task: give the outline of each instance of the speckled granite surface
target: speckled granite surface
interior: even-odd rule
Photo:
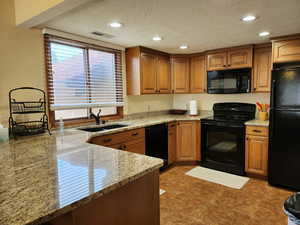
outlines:
[[[269,120],[265,121],[259,120],[249,120],[251,121],[247,121],[245,124],[245,125],[260,126],[268,127],[269,125]]]
[[[208,114],[202,114],[198,116],[182,116],[166,115],[122,121],[131,124],[127,127],[93,134],[73,129],[66,129],[63,135],[58,132],[54,132],[52,136],[45,134],[32,137],[26,137],[0,144],[0,225],[31,225],[40,224],[50,220],[55,217],[70,211],[104,194],[109,192],[154,170],[162,166],[162,160],[154,158],[86,143],[87,140],[92,137],[161,123],[179,120],[197,120],[209,116]]]

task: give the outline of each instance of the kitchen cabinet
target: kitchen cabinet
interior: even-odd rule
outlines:
[[[300,34],[296,36],[286,37],[280,38],[273,40],[273,63],[277,63],[294,62],[300,61]]]
[[[206,67],[205,56],[203,55],[201,56],[195,56],[191,57],[190,64],[190,93],[205,93],[206,91],[206,77],[207,79],[206,71]]]
[[[252,47],[248,47],[248,48],[237,49],[233,49],[228,51],[227,60],[227,67],[231,69],[244,68],[251,68],[252,66],[253,49]]]
[[[142,93],[145,94],[153,94],[157,92],[157,88],[156,84],[157,80],[156,73],[156,56],[153,54],[145,53],[141,53],[141,73]]]
[[[246,140],[245,147],[246,145],[245,162],[245,171],[250,174],[262,176],[267,177],[268,167],[268,127],[248,126],[246,128]]]
[[[173,86],[173,93],[189,93],[189,87],[190,79],[189,68],[190,64],[189,61],[189,57],[176,57],[171,59],[171,63],[172,69],[171,74],[172,72]]]
[[[128,95],[156,94],[163,93],[171,93],[171,84],[170,61],[169,54],[162,52],[150,49],[143,47],[134,47],[126,49],[126,70],[127,92]]]
[[[176,161],[199,161],[200,159],[200,121],[179,121],[177,125],[177,140],[176,157]]]
[[[254,49],[254,57],[253,78],[253,92],[270,92],[271,84],[271,78],[272,58],[272,51],[271,46],[267,46],[269,47],[263,47]]]
[[[160,94],[161,93],[171,93],[171,79],[170,62],[170,58],[165,56],[159,56],[161,55],[157,56],[157,88]]]
[[[222,52],[218,53],[211,53],[207,55],[207,70],[211,71],[214,70],[222,70],[226,69],[227,63],[227,52]]]
[[[253,46],[247,46],[243,47],[240,47],[232,48],[210,52],[207,53],[207,69],[208,71],[219,70],[234,69],[243,68],[251,68],[252,66],[253,50]]]
[[[93,144],[95,144],[109,147],[121,150],[123,150],[136,153],[145,154],[145,131],[144,127],[139,129],[135,129],[128,131],[121,132],[109,135],[100,136],[92,138],[89,142]]]
[[[175,162],[176,158],[176,136],[177,138],[176,131],[176,122],[170,122],[168,125],[168,163],[171,164]]]

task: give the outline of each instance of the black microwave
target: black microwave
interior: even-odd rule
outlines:
[[[238,69],[234,70],[211,71],[207,72],[207,92],[210,94],[222,94],[243,93],[249,93],[251,89],[250,90],[251,76],[251,69]]]

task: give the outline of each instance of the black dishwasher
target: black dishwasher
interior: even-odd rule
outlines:
[[[146,127],[146,155],[163,159],[164,161],[164,166],[160,169],[163,169],[167,167],[168,163],[168,127],[166,123],[162,123],[164,124],[153,125],[148,127]]]

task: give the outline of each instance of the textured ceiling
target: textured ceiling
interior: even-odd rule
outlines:
[[[246,44],[266,42],[269,38],[263,38],[258,36],[259,32],[266,30],[271,32],[271,36],[278,36],[296,33],[300,33],[300,0],[98,0],[71,11],[45,24],[45,26],[121,45],[126,47],[140,45],[165,51],[172,53],[188,53]],[[242,22],[239,18],[248,14],[253,14],[259,17],[256,21],[249,23]],[[113,35],[112,39],[100,38],[90,33],[94,31],[98,31]],[[107,24],[112,21],[119,21],[124,24],[124,27],[117,29],[110,28]],[[161,35],[164,39],[159,42],[152,41],[153,35]],[[186,50],[177,49],[182,44],[187,44],[190,48]]]

